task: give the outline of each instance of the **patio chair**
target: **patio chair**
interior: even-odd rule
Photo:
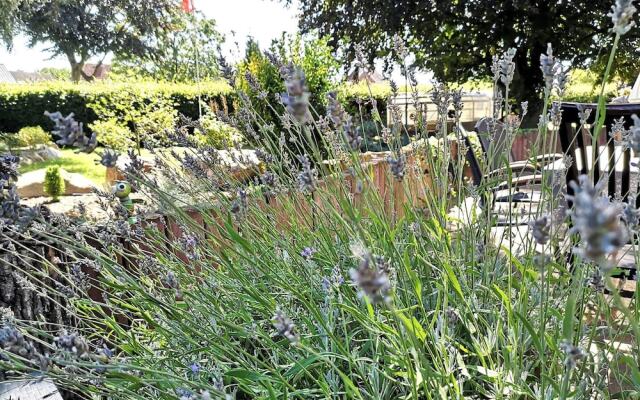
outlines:
[[[540,211],[544,212],[540,203],[542,197],[541,188],[542,182],[554,183],[549,179],[555,172],[552,160],[562,160],[563,154],[553,154],[536,157],[533,161],[513,161],[505,163],[504,154],[511,159],[503,123],[489,119],[483,119],[476,124],[476,134],[480,140],[480,149],[472,143],[472,135],[459,125],[458,130],[467,148],[466,159],[471,171],[473,185],[477,187],[491,185],[477,204],[470,198],[465,199],[462,204],[451,210],[449,216],[455,219],[457,215],[462,215],[463,223],[471,222],[469,216],[474,214],[473,207],[476,207],[475,214],[482,212],[491,216],[491,240],[498,245],[504,243],[503,238],[509,235],[517,240],[508,240],[511,246],[510,251],[514,254],[523,252],[533,244],[538,252],[549,250],[557,257],[560,247],[536,246],[529,228],[529,223],[536,218]],[[558,183],[552,187],[554,193],[559,192]]]
[[[631,115],[636,114],[640,115],[640,103],[612,104],[607,104],[605,120],[603,131],[599,137],[595,157],[592,145],[593,134],[591,129],[580,128],[579,109],[591,108],[593,111],[587,123],[594,124],[597,104],[561,103],[562,121],[559,130],[559,138],[564,153],[572,157],[573,161],[566,169],[566,190],[568,195],[574,195],[574,190],[569,183],[577,180],[580,175],[588,175],[592,177],[594,183],[606,180],[607,186],[607,195],[611,198],[630,204],[636,207],[640,207],[640,180],[637,155],[630,149],[617,142],[605,132],[613,125],[616,119],[623,118],[625,130],[632,124]],[[627,244],[614,260],[622,272],[615,274],[616,278],[632,280],[637,280],[637,271],[634,252],[632,244]],[[623,295],[630,295],[635,287],[635,281],[632,288],[622,288]],[[568,201],[567,207],[572,208],[572,202]],[[570,264],[574,263],[574,258],[570,257]]]
[[[509,166],[514,170],[539,172],[546,164],[563,158],[563,154],[557,153],[542,154],[525,160],[515,160],[512,148],[507,148],[509,145],[508,133],[503,122],[487,117],[478,120],[474,128],[479,140],[486,159],[491,170],[498,170],[504,167],[503,160],[499,157],[493,157],[493,155],[498,155],[507,154]]]
[[[475,133],[480,142],[482,160],[478,159],[479,154],[475,150],[469,134],[461,125],[458,129],[467,147],[466,159],[471,170],[473,185],[479,187],[486,183],[487,178],[503,177],[509,171],[512,178],[494,184],[490,189],[491,197],[481,199],[493,208],[500,203],[536,203],[540,201],[540,194],[535,185],[541,185],[551,171],[548,167],[549,164],[563,158],[562,154],[552,154],[537,156],[532,163],[528,160],[520,161],[513,161],[512,150],[506,148],[509,144],[505,127],[503,123],[489,118],[482,118],[475,126]],[[503,154],[508,154],[508,165],[504,164]]]

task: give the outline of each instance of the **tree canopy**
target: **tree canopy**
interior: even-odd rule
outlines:
[[[142,1],[120,0],[45,0],[41,1],[23,0],[1,0],[4,17],[0,17],[0,33],[3,40],[10,46],[12,37],[17,33],[22,33],[28,38],[30,46],[39,43],[51,44],[49,50],[53,56],[63,55],[69,60],[73,81],[82,79],[91,80],[92,76],[82,70],[88,60],[95,57],[102,63],[107,55],[112,54],[125,57],[154,58],[158,53],[157,43],[160,36],[176,28],[171,23],[180,11],[179,4],[174,0],[148,0]],[[5,3],[9,13],[4,14]]]
[[[433,71],[438,79],[449,82],[462,82],[472,78],[490,77],[491,60],[494,55],[512,47],[518,50],[514,60],[516,64],[515,93],[522,100],[535,100],[543,82],[538,60],[549,42],[553,45],[555,55],[578,66],[587,67],[601,60],[612,40],[610,12],[613,0],[491,0],[335,0],[328,2],[321,0],[300,0],[301,15],[300,26],[303,32],[316,31],[331,38],[330,44],[345,51],[345,64],[354,59],[356,45],[361,45],[370,62],[376,57],[388,60],[393,56],[393,36],[397,34],[405,41],[407,48],[416,56],[414,66]],[[637,60],[640,55],[640,30],[636,29],[627,34],[619,53],[621,71],[630,76],[629,60]]]
[[[158,37],[156,44],[157,51],[154,57],[143,63],[136,57],[118,56],[114,63],[116,72],[122,73],[128,70],[139,76],[149,77],[160,80],[179,82],[195,81],[199,79],[205,80],[218,77],[218,69],[219,47],[224,38],[216,29],[215,20],[207,18],[197,11],[191,14],[178,14],[174,19],[173,24],[174,28],[161,33]]]

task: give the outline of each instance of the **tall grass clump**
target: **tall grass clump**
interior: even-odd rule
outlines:
[[[75,318],[64,324],[34,318],[27,321],[4,309],[0,331],[0,367],[6,380],[47,376],[70,393],[89,398],[165,399],[260,398],[458,399],[465,398],[526,399],[636,398],[640,393],[637,300],[625,301],[614,285],[612,257],[629,238],[636,246],[637,210],[613,203],[585,178],[575,184],[572,210],[554,188],[565,180],[562,169],[549,174],[540,187],[542,200],[524,207],[493,207],[493,188],[506,181],[507,197],[517,192],[510,179],[517,174],[495,145],[488,149],[490,159],[501,159],[505,167],[491,172],[485,162],[482,183],[474,186],[465,176],[465,153],[475,140],[466,141],[458,120],[462,111],[461,92],[437,83],[430,93],[439,113],[435,132],[428,132],[426,120],[418,116],[418,130],[407,147],[399,142],[406,132],[399,110],[392,110],[388,126],[371,116],[391,151],[383,154],[361,154],[358,119],[348,114],[333,92],[327,96],[327,113],[321,116],[311,107],[304,74],[293,65],[282,69],[286,91],[279,102],[237,95],[242,104],[235,116],[219,116],[249,136],[267,127],[253,110],[259,100],[281,115],[283,133],[267,136],[255,153],[260,163],[252,163],[238,148],[229,148],[230,158],[253,169],[254,177],[246,180],[233,173],[217,151],[192,139],[185,127],[173,135],[188,150],[184,153],[156,151],[156,171],[148,173],[133,151],[126,177],[146,205],[119,202],[110,192],[101,195],[110,220],[97,224],[82,216],[73,220],[27,210],[12,197],[17,159],[3,160],[3,249],[43,267],[36,274],[11,257],[10,266],[42,296],[60,299],[60,307]],[[544,112],[540,117],[538,154],[552,153],[545,136],[557,137],[561,109],[548,99],[563,96],[567,72],[550,48],[540,61],[545,76]],[[511,111],[509,87],[514,74],[513,49],[494,59],[496,118]],[[612,14],[616,24],[634,11],[629,2],[617,1]],[[406,50],[397,40],[397,55],[418,100],[415,80],[405,64]],[[25,237],[35,237],[46,251],[36,252],[21,244]],[[509,140],[517,132],[522,114],[505,123]],[[55,276],[57,284],[44,284],[46,276]]]

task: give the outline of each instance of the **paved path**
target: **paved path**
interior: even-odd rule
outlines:
[[[10,382],[0,382],[0,400],[64,400],[56,387],[51,380],[45,379],[43,380],[20,381]]]

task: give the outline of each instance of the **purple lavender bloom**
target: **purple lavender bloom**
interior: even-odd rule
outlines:
[[[201,366],[196,362],[195,362],[190,365],[189,366],[190,371],[194,374],[198,374],[201,370]]]
[[[313,256],[317,251],[317,250],[311,247],[305,247],[300,253],[303,258],[307,260],[311,259]]]

